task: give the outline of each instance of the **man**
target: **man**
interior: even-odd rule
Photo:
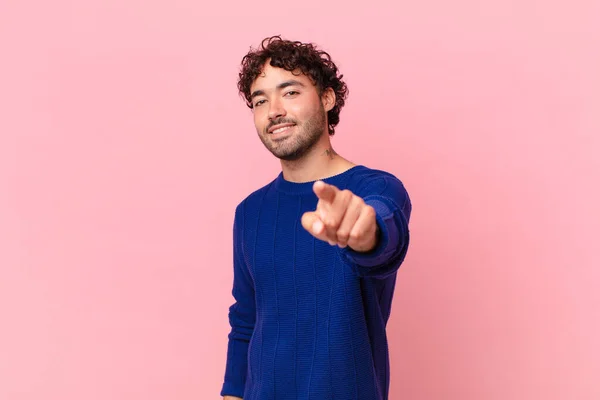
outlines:
[[[236,301],[229,310],[230,331],[225,374],[221,394],[226,399],[263,400],[313,399],[318,400],[388,400],[390,373],[386,329],[398,269],[406,255],[409,239],[408,223],[411,211],[411,201],[401,182],[391,174],[353,163],[334,152],[330,142],[347,94],[347,87],[329,55],[310,44],[288,41],[276,36],[264,40],[260,48],[249,52],[243,59],[237,87],[252,110],[257,133],[265,147],[280,160],[282,171],[273,181],[246,197],[236,208],[233,229],[234,277],[232,293]]]

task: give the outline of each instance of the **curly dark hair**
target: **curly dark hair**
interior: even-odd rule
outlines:
[[[336,98],[335,106],[327,114],[329,135],[334,135],[336,126],[340,121],[339,115],[348,94],[347,84],[342,80],[343,77],[327,52],[320,50],[312,43],[304,43],[297,41],[283,40],[280,35],[263,38],[260,48],[255,50],[251,49],[243,58],[241,64],[241,69],[237,86],[240,94],[245,100],[249,108],[253,108],[250,90],[251,85],[261,72],[266,61],[270,59],[270,65],[290,71],[299,70],[311,79],[320,96],[328,87],[334,90]]]

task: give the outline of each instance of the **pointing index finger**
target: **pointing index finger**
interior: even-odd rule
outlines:
[[[313,189],[318,198],[324,201],[331,203],[333,202],[336,196],[338,189],[334,186],[326,183],[322,181],[318,181],[314,183]]]

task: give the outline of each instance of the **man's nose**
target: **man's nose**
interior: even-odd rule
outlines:
[[[282,117],[286,115],[286,112],[281,101],[277,100],[270,101],[269,118],[270,120],[274,120],[278,118]]]

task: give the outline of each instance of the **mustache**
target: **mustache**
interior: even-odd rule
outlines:
[[[272,127],[276,125],[289,123],[297,125],[296,121],[289,119],[282,118],[272,121],[266,126],[265,131],[266,133]]]

